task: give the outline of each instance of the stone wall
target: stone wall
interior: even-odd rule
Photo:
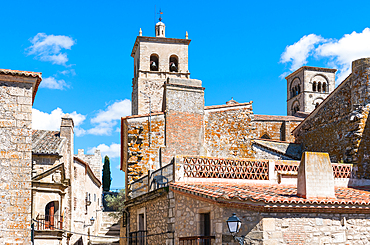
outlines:
[[[122,147],[123,145],[121,160],[122,158],[122,170],[126,171],[126,183],[130,183],[147,174],[149,170],[154,170],[159,168],[161,164],[167,164],[166,162],[162,163],[160,156],[160,149],[164,147],[164,132],[165,122],[163,114],[153,114],[151,118],[150,141],[150,147],[149,144],[149,119],[148,115],[127,117],[122,120],[122,128],[121,132],[122,136]]]
[[[73,195],[72,206],[72,231],[79,233],[86,234],[97,235],[99,229],[102,224],[101,219],[102,212],[100,207],[102,195],[101,184],[97,182],[97,177],[93,176],[93,172],[89,170],[86,162],[82,162],[78,159],[75,158],[73,163],[74,169],[72,191]],[[74,244],[76,241],[82,237],[84,244],[87,244],[88,238],[87,236],[82,236],[78,234],[73,234],[70,240],[70,244]],[[94,218],[95,222],[91,225],[90,218]]]
[[[339,86],[294,132],[297,142],[303,144],[303,150],[312,151],[328,152],[332,162],[341,162],[339,161],[358,163],[357,168],[357,178],[369,178],[370,171],[369,164],[369,157],[367,153],[370,146],[367,139],[369,136],[368,124],[367,120],[370,107],[369,99],[368,76],[370,73],[370,59],[361,59],[353,62],[352,67],[352,74],[344,81]]]
[[[222,157],[239,157],[246,158],[253,157],[253,152],[251,148],[251,143],[250,141],[254,136],[252,128],[253,113],[252,106],[252,102],[232,106],[212,107],[206,107],[205,111],[204,122],[205,126],[204,133],[204,147],[207,156]]]
[[[295,140],[294,136],[293,136],[292,132],[295,128],[297,126],[303,121],[303,118],[296,117],[290,116],[281,116],[259,115],[254,115],[254,122],[253,126],[255,135],[255,138],[267,137],[268,135],[269,139],[281,141],[294,142]]]
[[[176,216],[175,223],[175,244],[179,244],[179,237],[184,237],[201,235],[200,224],[200,214],[205,213],[210,213],[211,227],[211,236],[215,236],[214,244],[233,245],[237,245],[227,228],[226,221],[235,212],[242,222],[241,229],[237,236],[245,235],[245,244],[261,245],[280,244],[305,244],[309,245],[314,244],[368,244],[370,240],[368,233],[368,222],[370,214],[338,214],[316,213],[261,213],[233,207],[232,203],[222,206],[186,195],[175,193],[176,206],[175,211]]]
[[[100,150],[96,149],[95,148],[94,154],[84,154],[84,150],[82,149],[78,149],[78,153],[77,157],[84,161],[88,163],[95,176],[96,177],[100,180],[98,181],[102,181],[102,167],[103,165],[102,160],[102,156]]]
[[[166,115],[165,117],[166,123],[165,144],[166,146],[163,158],[165,162],[170,162],[175,155],[202,155],[203,151],[204,117],[204,89],[201,85],[201,81],[193,79],[168,79],[165,89],[165,107]]]
[[[2,70],[0,77],[0,171],[1,175],[0,180],[0,207],[2,211],[0,214],[0,244],[30,244],[31,239],[31,188],[32,128],[32,113],[33,93],[36,93],[38,84],[41,80],[41,74],[35,75],[4,75]]]
[[[149,235],[147,239],[147,244],[172,244],[165,241],[172,241],[172,233],[164,234],[160,234],[169,231],[173,231],[174,215],[174,210],[175,202],[172,190],[168,193],[162,189],[156,191],[156,192],[160,191],[162,193],[157,197],[153,199],[148,198],[148,199],[141,202],[141,203],[131,207],[128,210],[130,214],[129,222],[130,232],[134,232],[139,231],[138,216],[140,214],[144,214],[145,224],[144,228],[147,230],[147,235]]]

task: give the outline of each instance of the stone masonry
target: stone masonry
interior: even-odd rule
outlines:
[[[357,173],[356,171],[357,178],[369,178],[370,174],[369,154],[367,153],[370,148],[369,142],[370,134],[368,125],[369,123],[368,117],[370,109],[369,90],[370,58],[358,59],[352,63],[352,72],[319,107],[294,130],[294,134],[298,143],[302,143],[304,151],[315,151],[328,152],[332,162],[342,162],[356,163]]]
[[[0,207],[2,211],[0,214],[0,244],[31,244],[31,160],[32,154],[31,150],[32,128],[32,104],[37,91],[38,86],[41,81],[41,73],[26,72],[6,70],[0,70],[0,149],[0,170],[1,174],[0,183],[1,188],[0,203]]]

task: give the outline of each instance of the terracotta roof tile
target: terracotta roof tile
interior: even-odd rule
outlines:
[[[43,154],[60,155],[61,153],[62,147],[66,139],[60,138],[60,133],[59,131],[39,130],[33,130],[32,135],[32,153],[37,154]]]
[[[227,182],[217,183],[219,182],[195,182],[191,183],[179,182],[170,183],[170,187],[178,191],[216,200],[225,201],[225,200],[234,201],[239,201],[262,202],[266,204],[315,204],[320,205],[324,204],[337,205],[370,205],[370,186],[352,188],[338,187],[335,188],[336,198],[302,198],[297,196],[297,188],[296,186],[264,184],[247,184]]]

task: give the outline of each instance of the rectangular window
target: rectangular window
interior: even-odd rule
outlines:
[[[77,177],[77,169],[78,168],[74,167],[74,178],[76,181]]]
[[[210,228],[210,213],[204,213],[200,214],[200,232],[202,236],[210,236],[211,231]]]
[[[74,197],[74,201],[73,205],[74,211],[76,211],[77,205],[77,197]]]

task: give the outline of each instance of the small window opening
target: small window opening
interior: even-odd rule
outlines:
[[[298,86],[298,94],[300,94],[301,90],[301,88],[299,84]]]
[[[139,214],[139,231],[144,231],[145,230],[144,226],[145,228],[144,223],[144,214],[142,213],[143,214]]]
[[[319,105],[318,101],[315,105],[315,107],[316,109]]]
[[[318,92],[321,92],[321,82],[319,82],[318,85]]]
[[[326,83],[323,83],[322,87],[322,91],[325,92],[327,92],[327,87]]]
[[[170,72],[177,72],[178,70],[178,58],[175,56],[171,56],[169,62],[169,68]]]
[[[293,115],[297,113],[299,111],[299,107],[297,104],[295,107],[294,105],[292,112],[293,110]]]
[[[312,86],[313,93],[314,92],[316,92],[317,86],[316,82],[314,82]]]
[[[151,55],[150,58],[150,70],[153,71],[158,71],[159,67],[159,60],[157,55]]]
[[[261,139],[271,139],[271,138],[266,132],[262,137],[261,135]]]
[[[200,232],[202,236],[210,236],[211,231],[210,226],[210,213],[204,213],[200,214]]]

